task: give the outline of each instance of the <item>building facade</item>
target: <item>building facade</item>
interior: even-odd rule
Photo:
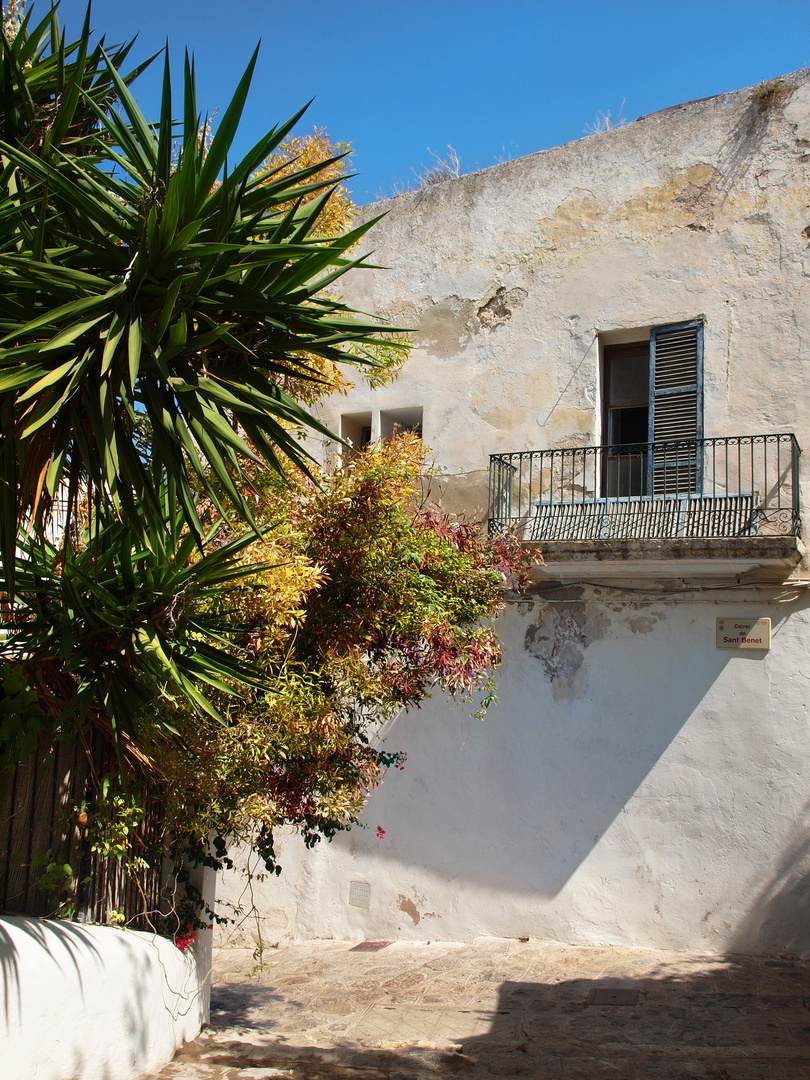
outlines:
[[[497,675],[499,701],[482,722],[437,697],[384,732],[386,748],[407,751],[407,766],[372,796],[362,828],[306,853],[295,836],[282,845],[283,875],[256,891],[262,938],[466,939],[483,934],[698,950],[810,954],[810,601],[810,571],[800,533],[810,520],[801,448],[810,445],[810,70],[757,87],[671,108],[617,129],[404,195],[369,210],[388,212],[367,236],[380,270],[355,275],[345,289],[348,302],[416,332],[413,353],[396,383],[374,390],[358,386],[323,407],[325,422],[354,444],[418,426],[442,476],[431,495],[449,508],[489,516],[492,529],[512,528],[541,555],[529,593],[511,598],[498,624],[505,657]]]

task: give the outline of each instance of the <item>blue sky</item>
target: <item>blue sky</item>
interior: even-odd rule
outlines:
[[[139,35],[134,51],[139,59],[161,48],[168,37],[176,76],[181,73],[184,47],[196,54],[199,106],[210,111],[225,106],[258,40],[262,39],[259,62],[243,123],[241,150],[314,97],[301,131],[316,124],[355,146],[353,196],[361,204],[413,182],[421,167],[454,146],[464,173],[579,138],[600,112],[629,119],[678,103],[740,88],[810,64],[810,2],[806,0],[604,0],[306,0],[94,0],[91,24],[112,43]],[[136,95],[148,119],[158,116],[159,75],[157,67],[136,84]],[[61,20],[78,33],[86,6],[84,0],[61,0]],[[34,15],[46,13],[46,0],[34,0]]]

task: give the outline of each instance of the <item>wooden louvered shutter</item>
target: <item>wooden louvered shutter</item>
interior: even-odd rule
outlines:
[[[689,323],[656,328],[651,331],[650,346],[650,381],[649,440],[654,444],[649,463],[650,473],[648,491],[656,497],[699,494],[702,483],[702,449],[697,441],[703,436],[702,409],[703,328],[701,323]]]

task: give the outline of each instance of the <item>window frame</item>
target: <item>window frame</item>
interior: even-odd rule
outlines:
[[[704,437],[704,321],[699,318],[653,326],[646,331],[640,327],[638,338],[631,338],[632,330],[625,331],[628,340],[606,343],[601,350],[601,388],[602,458],[601,479],[602,497],[611,499],[638,498],[654,499],[667,497],[667,480],[660,484],[661,476],[666,478],[669,464],[676,479],[676,494],[685,497],[702,493],[703,456],[696,444],[694,456],[685,459],[679,456],[678,442],[699,443]],[[644,479],[638,486],[642,491],[631,495],[607,495],[610,486],[608,457],[619,459],[622,455],[608,454],[621,445],[612,441],[610,394],[611,363],[614,355],[624,349],[638,348],[646,345],[649,359],[647,399],[647,445],[643,452],[640,444],[625,444],[638,447],[638,457],[646,457],[643,467]],[[659,338],[663,347],[663,337],[685,330],[695,330],[695,381],[656,389],[656,375],[662,373],[659,358]],[[656,437],[656,405],[668,400],[694,394],[694,429],[681,436]],[[669,442],[674,443],[669,455],[656,454],[654,448]],[[680,488],[680,479],[687,469],[687,491]],[[616,489],[621,490],[622,483],[620,478]],[[677,358],[673,357],[673,364],[677,367]]]

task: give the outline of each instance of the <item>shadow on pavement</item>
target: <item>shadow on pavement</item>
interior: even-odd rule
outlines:
[[[677,972],[678,962],[633,977],[501,982],[495,999],[475,1001],[474,982],[469,981],[453,996],[407,995],[407,1000],[372,1000],[348,1031],[334,999],[297,1001],[295,986],[229,984],[214,990],[211,1028],[206,1037],[186,1048],[162,1076],[230,1078],[286,1076],[303,1080],[347,1078],[410,1080],[438,1075],[563,1077],[567,1080],[626,1080],[633,1078],[685,1080],[810,1080],[810,964],[801,961],[740,957],[703,961],[703,970]],[[347,986],[345,1015],[358,1006]],[[334,1038],[324,1023],[334,1016]],[[192,1061],[203,1071],[183,1072]]]

